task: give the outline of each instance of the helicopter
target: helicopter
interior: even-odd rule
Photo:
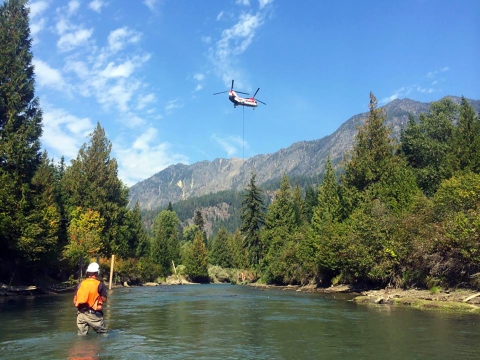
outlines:
[[[234,80],[232,80],[232,82],[231,89],[226,91],[216,93],[212,94],[215,95],[222,94],[228,92],[229,94],[229,100],[234,104],[234,108],[240,105],[241,106],[252,107],[254,110],[258,105],[258,103],[262,103],[262,104],[266,105],[265,103],[255,98],[256,95],[260,89],[259,87],[253,96],[254,97],[248,98],[243,98],[238,96],[237,94],[243,94],[248,95],[250,94],[238,91],[234,91],[233,88],[234,84]]]

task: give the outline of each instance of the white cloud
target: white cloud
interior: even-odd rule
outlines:
[[[226,152],[229,157],[231,157],[238,153],[239,149],[239,148],[248,147],[248,144],[243,141],[243,139],[237,136],[228,136],[223,138],[218,136],[217,134],[212,134],[211,139],[221,146],[224,151]]]
[[[152,93],[151,93],[147,95],[143,95],[139,96],[138,102],[136,108],[137,110],[141,110],[145,108],[148,105],[154,102],[156,99],[155,95]]]
[[[143,2],[151,11],[155,11],[156,9],[156,5],[158,1],[159,0],[144,0],[144,2]]]
[[[255,36],[257,30],[263,23],[263,14],[259,13],[255,15],[245,13],[240,15],[238,22],[230,28],[223,30],[221,38],[216,44],[216,48],[211,51],[210,58],[214,65],[219,76],[221,76],[225,83],[230,82],[232,78],[238,78],[238,73],[242,70],[237,66],[235,66],[236,58],[245,52],[252,42]]]
[[[62,51],[66,52],[83,45],[87,43],[88,40],[91,36],[93,32],[93,29],[80,29],[73,32],[67,33],[61,36],[57,43],[57,47]]]
[[[108,37],[109,50],[114,53],[119,51],[123,49],[127,44],[134,44],[139,42],[141,37],[140,33],[130,29],[127,27],[122,27],[111,32]]]
[[[251,5],[250,4],[250,1],[248,0],[236,0],[236,4],[247,6]]]
[[[89,8],[98,13],[101,13],[102,6],[103,7],[107,6],[108,3],[104,1],[100,0],[92,0],[88,5]]]
[[[435,90],[432,88],[424,88],[419,86],[415,89],[419,92],[422,93],[433,93]]]
[[[31,36],[34,37],[41,31],[45,28],[46,21],[48,21],[44,18],[42,18],[37,21],[33,22],[31,22],[30,27]]]
[[[165,107],[165,111],[167,114],[171,114],[174,110],[182,108],[184,105],[179,103],[179,101],[178,99],[174,99],[167,102],[167,104]]]
[[[121,112],[129,111],[129,103],[133,96],[140,86],[140,83],[137,81],[129,81],[125,78],[121,78],[113,84],[108,85],[100,80],[96,85],[97,87],[96,95],[97,101],[103,105],[108,109],[112,106],[116,106]]]
[[[69,15],[73,15],[78,10],[80,6],[80,2],[77,0],[71,0],[68,4],[68,10],[67,10]]]
[[[58,156],[65,156],[67,160],[74,158],[77,156],[78,151],[83,143],[87,142],[87,136],[93,130],[94,126],[92,122],[89,118],[79,118],[69,113],[62,109],[50,109],[47,107],[43,114],[43,134],[41,140],[43,144],[56,151]]]
[[[134,72],[135,66],[132,62],[133,61],[127,61],[117,66],[112,62],[110,62],[107,66],[99,75],[107,78],[128,77]]]
[[[200,91],[203,87],[203,83],[205,79],[206,78],[204,74],[200,73],[196,73],[198,74],[194,74],[193,78],[198,82],[194,90],[194,92]]]
[[[198,81],[203,81],[205,79],[205,75],[200,73],[198,73],[194,75],[194,79]]]
[[[223,16],[224,12],[222,11],[217,15],[216,20],[219,21]]]
[[[31,36],[34,37],[41,31],[45,28],[46,23],[47,19],[45,18],[39,18],[44,11],[47,10],[50,4],[46,1],[37,1],[29,4],[30,14],[30,28]]]
[[[55,89],[60,90],[65,89],[66,84],[62,76],[60,71],[49,66],[48,64],[37,58],[34,58],[32,62],[34,66],[36,78],[37,83],[41,86]]]
[[[261,10],[262,9],[269,4],[273,2],[273,0],[259,0],[259,5]]]
[[[131,186],[137,182],[143,180],[164,169],[174,163],[188,163],[188,158],[183,155],[174,153],[171,149],[171,145],[167,142],[159,143],[155,143],[158,137],[158,130],[150,126],[148,129],[137,137],[130,146],[126,146],[116,143],[113,148],[115,152],[119,165],[119,175],[127,185]]]
[[[65,70],[68,71],[73,71],[79,78],[83,79],[87,78],[90,73],[90,71],[86,63],[82,61],[71,61],[67,60],[67,65],[66,63]]]
[[[34,1],[36,2],[31,2],[28,6],[30,10],[30,20],[34,19],[45,11],[49,6],[49,2],[45,1]]]
[[[444,67],[438,70],[432,71],[427,73],[427,78],[433,78],[437,76],[439,74],[450,70],[449,67]]]

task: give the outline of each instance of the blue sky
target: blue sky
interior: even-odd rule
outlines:
[[[239,0],[33,0],[29,2],[36,78],[36,94],[44,111],[42,144],[52,158],[76,158],[78,150],[99,121],[113,145],[111,156],[118,160],[120,178],[130,186],[176,163],[191,163],[219,158],[247,157],[275,152],[298,141],[319,139],[330,134],[352,116],[368,110],[369,91],[373,92],[381,105],[400,97],[429,103],[450,94],[480,100],[480,1],[472,0],[335,1]],[[234,107],[226,94],[212,95],[229,88],[235,78],[235,89],[252,94],[260,87],[257,98],[266,103],[255,109]]]

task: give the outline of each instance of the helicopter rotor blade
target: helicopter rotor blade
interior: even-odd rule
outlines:
[[[241,94],[250,95],[248,93],[237,91],[234,92]]]
[[[255,99],[256,101],[261,103],[265,105],[267,104],[262,101],[257,99]]]
[[[231,91],[232,89],[233,91],[234,81],[232,78]]]
[[[212,94],[214,95],[221,94],[229,92],[229,90],[226,91],[220,92],[219,92]]]
[[[254,99],[256,95],[260,89],[261,88],[258,88],[253,96]]]

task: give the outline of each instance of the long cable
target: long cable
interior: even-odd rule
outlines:
[[[245,128],[244,123],[244,114],[245,108],[246,107],[242,106],[243,112],[242,127],[243,125],[242,132],[242,156],[243,162],[245,161],[244,150],[244,131],[245,133],[244,128]]]

